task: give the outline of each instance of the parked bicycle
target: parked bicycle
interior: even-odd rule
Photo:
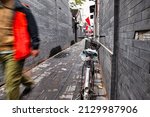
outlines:
[[[98,50],[100,46],[101,45],[92,39],[94,38],[87,38],[85,41],[85,50],[82,50],[84,51],[80,54],[81,58],[84,62],[82,69],[81,87],[81,91],[80,96],[81,100],[89,100],[93,99],[94,95],[95,95],[94,90],[95,69],[94,63],[98,61],[98,54],[97,50]]]

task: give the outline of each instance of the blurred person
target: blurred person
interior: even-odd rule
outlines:
[[[31,78],[24,75],[22,73],[25,60],[30,54],[34,57],[36,57],[39,53],[39,49],[38,51],[40,41],[38,37],[38,30],[37,25],[33,16],[29,8],[29,6],[22,3],[18,0],[0,0],[0,63],[1,61],[4,67],[5,90],[6,94],[6,98],[9,100],[16,100],[20,99],[20,93],[19,88],[20,84],[22,84],[26,87],[23,93],[27,93],[32,90],[31,89],[34,84],[34,82]]]

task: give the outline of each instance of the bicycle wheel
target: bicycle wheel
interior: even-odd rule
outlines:
[[[82,84],[81,89],[81,100],[89,100],[90,98],[89,91],[90,93],[90,79],[89,81],[90,77],[90,68],[88,67],[87,66],[86,62],[85,62],[82,69],[82,77],[81,86]]]
[[[84,61],[82,68],[81,81],[81,87],[80,85],[81,89],[80,94],[80,99],[83,100],[84,98],[83,99],[84,89],[84,85],[85,73],[85,63]]]
[[[94,93],[95,95],[94,90],[94,85],[95,75],[94,62],[95,61],[91,61],[91,66],[90,77],[89,81],[90,79],[90,93],[89,91],[90,95],[90,98],[91,100],[94,99]]]

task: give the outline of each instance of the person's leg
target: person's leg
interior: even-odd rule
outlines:
[[[21,81],[22,75],[22,65],[20,63],[22,62],[18,61],[15,61],[12,54],[6,54],[8,55],[3,55],[4,63],[3,61],[4,65],[4,69],[5,81],[6,97],[7,99],[11,100],[15,100],[19,99],[19,94],[20,96],[19,90],[19,86]]]
[[[29,78],[22,75],[23,66],[24,64],[24,60],[18,61],[14,60],[13,56],[12,54],[8,54],[4,56],[4,62],[5,70],[4,68],[5,79],[6,93],[7,99],[11,99],[16,100],[14,99],[19,99],[20,96],[19,87],[22,82],[24,84],[22,85],[29,86],[33,84],[33,80],[32,80]]]
[[[35,85],[34,86],[35,83],[34,82],[30,77],[23,75],[21,81],[21,83],[25,86],[27,87],[25,88],[20,96],[20,100],[24,95],[26,95],[33,89]]]
[[[33,80],[33,79],[28,76],[27,76],[24,74],[22,74],[21,80],[21,84],[22,84],[27,87],[25,88],[20,96],[20,98],[25,95],[29,93],[32,89],[32,87],[33,89],[35,85],[33,84],[35,84]],[[23,70],[24,62],[25,60],[24,60],[22,61],[21,62],[22,68]]]
[[[21,82],[24,86],[29,87],[34,84],[34,82],[29,76],[23,75],[22,76]]]

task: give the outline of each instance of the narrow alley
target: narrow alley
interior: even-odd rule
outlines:
[[[30,8],[37,24],[38,30],[39,33],[36,39],[40,39],[39,43],[39,55],[35,57],[28,57],[25,62],[24,68],[25,74],[29,75],[35,80],[36,84],[31,93],[20,98],[24,100],[78,100],[81,90],[81,75],[83,62],[79,56],[84,48],[84,38],[86,37],[95,39],[101,46],[98,51],[99,62],[95,65],[98,77],[95,80],[95,88],[96,96],[95,100],[107,99],[110,100],[150,100],[150,27],[150,0],[43,0],[34,0],[36,1],[28,0],[14,0],[15,4],[23,2]],[[2,60],[0,64],[0,99],[5,100],[4,86],[5,82],[5,64],[6,62]],[[8,41],[0,37],[0,46],[2,49],[0,52],[1,57],[7,53],[13,53],[13,48],[6,48],[11,50],[7,51],[2,47],[7,45],[1,43]],[[3,0],[0,0],[0,10],[10,10]],[[3,26],[3,18],[0,18],[0,30],[8,29],[11,32],[7,27]],[[10,36],[8,35],[0,31],[4,37]],[[13,39],[12,37],[10,45],[13,46]],[[21,85],[21,94],[24,89]],[[3,11],[0,12],[5,15]],[[12,29],[11,25],[9,29]]]
[[[35,86],[31,92],[27,95],[22,97],[21,99],[24,100],[80,100],[81,86],[81,75],[82,67],[83,63],[79,55],[83,51],[85,42],[83,39],[82,41],[77,43],[52,57],[41,63],[24,74],[28,75],[33,78],[35,82]],[[98,63],[96,66],[99,72],[97,74],[98,77],[95,80],[95,86],[96,100],[103,100],[107,99],[107,96],[105,87],[103,82],[102,73],[102,72]],[[4,87],[0,87],[0,99],[5,99],[4,91]],[[21,87],[21,91],[23,91],[24,87],[22,85]]]
[[[150,0],[0,0],[0,99],[1,107],[0,112],[2,116],[9,117],[51,117],[79,117],[83,116],[88,117],[149,117],[150,93]]]

